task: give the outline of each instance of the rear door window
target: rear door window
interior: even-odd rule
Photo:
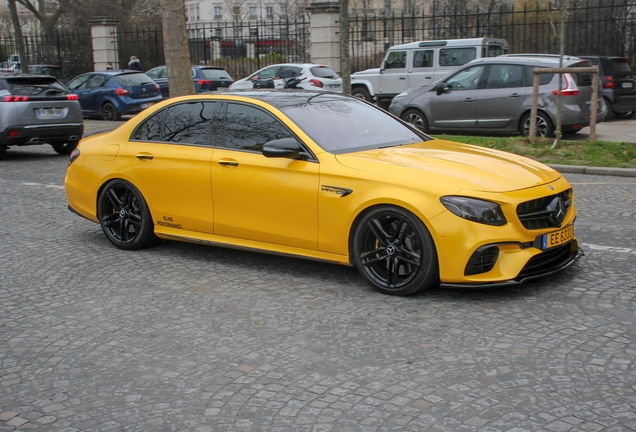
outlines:
[[[465,64],[476,58],[477,49],[473,47],[473,48],[468,47],[466,48],[448,48],[440,49],[440,57],[439,62],[440,66],[460,66]]]
[[[490,69],[485,84],[485,88],[491,89],[521,87],[524,85],[523,66],[518,65],[495,64],[490,66]]]
[[[434,50],[415,50],[413,56],[413,68],[420,68],[433,67]]]

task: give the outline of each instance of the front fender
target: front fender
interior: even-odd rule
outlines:
[[[372,83],[368,80],[360,79],[352,79],[351,81],[351,85],[352,89],[355,86],[360,86],[365,87],[367,91],[368,91],[370,96],[375,96]]]

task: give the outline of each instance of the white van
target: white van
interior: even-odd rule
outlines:
[[[380,68],[373,69],[357,72],[351,75],[351,81],[352,95],[372,102],[376,100],[380,106],[388,106],[393,97],[407,89],[428,85],[450,72],[476,58],[493,57],[508,53],[508,44],[505,39],[489,38],[473,38],[469,39],[461,39],[426,41],[415,42],[391,47],[387,52]]]

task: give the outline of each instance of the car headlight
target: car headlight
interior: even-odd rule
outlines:
[[[396,103],[398,102],[408,95],[409,91],[410,90],[407,90],[397,95],[393,98],[392,103]]]
[[[499,204],[479,199],[459,196],[445,196],[440,198],[441,203],[451,212],[456,215],[467,220],[488,225],[499,226],[505,225],[507,222]]]

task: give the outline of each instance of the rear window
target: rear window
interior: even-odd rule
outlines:
[[[144,73],[134,73],[132,74],[126,74],[118,75],[114,77],[119,84],[123,86],[134,86],[145,85],[154,83],[151,78]]]
[[[232,79],[226,71],[222,69],[202,69],[201,72],[204,78],[211,79],[221,79],[230,80]]]
[[[612,70],[611,72],[631,72],[631,69],[629,64],[626,59],[620,58],[612,58],[614,59],[610,59],[609,63]]]
[[[7,79],[4,87],[13,95],[32,96],[43,96],[62,93],[66,95],[69,91],[54,78],[49,78],[44,77],[40,78],[11,78]]]
[[[323,78],[337,78],[337,76],[335,72],[329,67],[320,67],[316,66],[318,67],[311,67],[310,70],[312,74],[316,77]]]

